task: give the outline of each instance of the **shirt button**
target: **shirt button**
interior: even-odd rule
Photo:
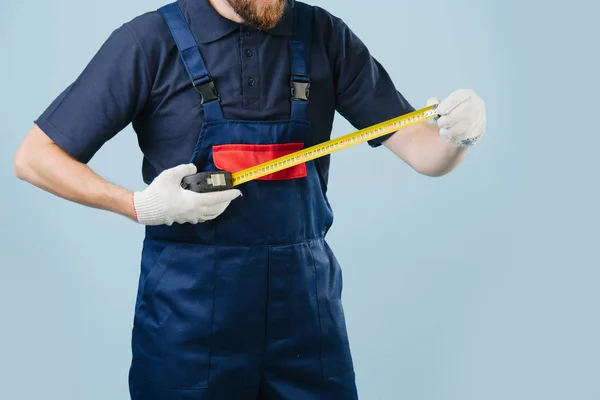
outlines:
[[[250,36],[250,32],[249,31],[245,31],[244,34],[245,37],[249,37]]]
[[[245,52],[245,53],[248,57],[252,57],[253,55],[253,54],[252,50],[248,49]]]
[[[251,78],[248,79],[248,82],[250,86],[254,86],[255,82],[255,79],[251,77]]]

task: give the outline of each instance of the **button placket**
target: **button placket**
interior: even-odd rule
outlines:
[[[260,104],[260,75],[257,50],[260,39],[259,33],[245,30],[241,32],[241,45],[240,50],[242,53],[241,57],[242,69],[242,81],[243,85],[242,89],[243,107],[255,109],[258,109]]]

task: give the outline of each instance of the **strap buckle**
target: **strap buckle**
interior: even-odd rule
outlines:
[[[308,101],[309,99],[310,85],[311,85],[309,75],[296,73],[292,75],[290,80],[291,90],[291,101],[295,100]]]
[[[206,75],[203,75],[193,81],[194,90],[199,96],[202,104],[215,100],[220,100],[215,86],[214,82],[210,76]]]

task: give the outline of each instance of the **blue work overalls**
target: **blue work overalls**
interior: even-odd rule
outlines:
[[[194,225],[150,226],[146,228],[132,339],[133,358],[130,373],[130,394],[134,400],[246,400],[269,399],[353,400],[357,398],[352,362],[341,301],[342,279],[340,267],[324,238],[334,219],[326,196],[325,183],[317,162],[313,161],[239,186],[243,196],[233,201],[223,214],[212,221]],[[294,33],[289,45],[291,72],[291,114],[288,120],[266,121],[226,120],[223,116],[218,95],[195,40],[178,6],[171,4],[159,9],[171,31],[194,88],[200,95],[205,117],[191,161],[202,171],[226,170],[232,172],[314,144],[311,128],[307,115],[312,7],[296,1],[294,9]]]

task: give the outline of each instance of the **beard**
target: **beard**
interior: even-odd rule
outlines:
[[[226,0],[229,4],[238,15],[248,24],[260,30],[265,30],[273,28],[282,18],[286,4],[286,0]]]

